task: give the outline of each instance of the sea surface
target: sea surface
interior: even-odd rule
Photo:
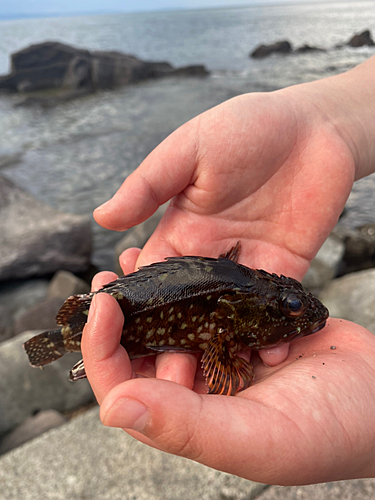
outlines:
[[[10,72],[10,54],[31,44],[54,40],[93,50],[115,50],[133,54],[145,60],[168,61],[177,66],[204,64],[211,72],[211,76],[204,79],[197,78],[156,80],[95,94],[49,108],[18,106],[19,96],[0,95],[0,172],[41,200],[63,211],[91,215],[94,208],[112,196],[127,175],[132,172],[155,146],[180,125],[202,112],[232,97],[246,92],[267,91],[340,73],[355,66],[375,53],[375,48],[335,48],[339,44],[348,41],[353,34],[369,28],[375,37],[375,1],[351,1],[347,2],[291,4],[180,11],[13,20],[0,21],[0,75]],[[356,183],[348,203],[348,209],[342,223],[352,226],[375,220],[374,198],[375,176],[371,176]],[[248,55],[260,42],[267,44],[287,38],[296,48],[304,44],[319,46],[328,51],[253,60]],[[101,269],[113,269],[113,249],[121,234],[101,229],[93,220],[94,242],[93,262]]]

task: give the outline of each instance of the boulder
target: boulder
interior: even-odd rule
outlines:
[[[53,428],[59,427],[67,421],[66,417],[62,414],[54,410],[46,410],[37,413],[36,415],[29,417],[1,440],[0,445],[0,455],[5,453],[31,440],[45,432]]]
[[[27,330],[51,330],[57,327],[55,319],[58,311],[64,302],[64,299],[60,297],[50,297],[45,300],[36,304],[20,314],[15,316],[14,327],[14,332],[16,335]]]
[[[336,276],[341,266],[342,259],[345,251],[345,246],[341,239],[336,234],[331,234],[324,243],[311,263],[310,267],[302,281],[304,288],[314,294],[319,295],[320,290],[333,278]]]
[[[19,280],[11,282],[0,283],[0,342],[8,339],[14,336],[14,327],[15,317],[21,314],[34,305],[46,299],[49,281],[41,278],[22,281]]]
[[[338,278],[327,284],[320,294],[320,298],[328,308],[331,316],[349,320],[364,326],[375,334],[375,269],[370,269],[346,275],[342,277]]]
[[[309,44],[304,44],[304,45],[298,48],[297,48],[295,52],[299,53],[316,52],[326,52],[326,50],[318,47],[307,45]]]
[[[345,251],[341,268],[340,274],[345,274],[374,267],[375,267],[375,223],[369,223],[354,229],[353,229],[342,226],[336,227],[334,231],[343,241],[345,245]]]
[[[115,248],[115,271],[119,276],[123,275],[119,262],[119,258],[123,251],[129,248],[134,247],[142,248],[155,230],[166,210],[168,205],[168,202],[158,208],[158,210],[148,219],[142,223],[126,231],[125,235],[117,244]]]
[[[354,35],[349,41],[347,44],[348,45],[355,48],[365,46],[374,46],[375,44],[371,36],[370,30],[366,30],[362,32],[362,33]]]
[[[81,359],[81,353],[68,354],[59,360],[47,366],[42,370],[31,367],[26,354],[22,346],[24,342],[41,331],[28,331],[0,344],[0,392],[1,396],[0,427],[0,436],[10,431],[20,424],[29,417],[35,415],[38,411],[53,409],[60,412],[70,411],[93,400],[93,394],[88,382],[84,379],[72,384],[67,377],[72,366]]]
[[[5,178],[0,177],[0,281],[49,274],[61,269],[72,271],[83,271],[89,266],[91,247],[91,227],[90,220],[84,216],[63,213],[40,202]]]
[[[0,88],[25,93],[36,92],[54,89],[62,92],[61,97],[66,99],[99,89],[109,89],[147,79],[170,75],[193,76],[207,75],[208,71],[202,66],[191,66],[184,68],[175,68],[167,62],[157,62],[143,61],[132,55],[114,51],[88,51],[57,42],[46,42],[30,46],[12,55],[11,60],[11,73],[0,78]],[[44,102],[45,98],[38,93],[31,102]]]
[[[47,294],[49,298],[54,298],[56,297],[66,299],[70,296],[78,294],[84,294],[90,292],[90,287],[88,283],[80,278],[76,276],[72,273],[67,271],[58,271],[53,277],[49,285]]]
[[[292,46],[289,41],[285,40],[284,41],[280,41],[273,44],[267,45],[260,45],[253,50],[250,54],[250,57],[255,58],[263,58],[275,53],[283,54],[287,54],[292,52]]]

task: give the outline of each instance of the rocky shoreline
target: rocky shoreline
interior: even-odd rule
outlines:
[[[67,373],[78,357],[74,355],[67,356],[47,367],[43,371],[32,369],[22,348],[23,342],[38,332],[55,326],[55,314],[67,297],[79,293],[87,293],[90,288],[89,282],[94,270],[90,268],[90,226],[85,218],[64,214],[42,204],[4,178],[0,177],[1,202],[0,207],[0,362],[0,390],[2,394],[2,411],[0,415],[0,455],[41,433],[66,421],[66,415],[78,408],[95,402],[88,382],[84,381],[74,384],[69,383]],[[375,333],[375,222],[355,229],[347,229],[337,226],[319,251],[303,281],[305,288],[320,296],[332,315],[357,322]],[[149,220],[126,232],[116,249],[116,262],[121,252],[132,246],[142,247],[153,232],[166,209],[165,204]],[[20,213],[26,213],[36,221],[30,229],[27,217],[19,217]],[[72,239],[75,243],[67,247],[67,243]],[[62,232],[60,221],[64,221]]]

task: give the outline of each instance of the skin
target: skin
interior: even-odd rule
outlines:
[[[138,267],[171,255],[194,255],[217,256],[240,239],[242,244],[241,264],[301,279],[316,253],[336,223],[355,180],[371,173],[375,163],[374,122],[375,58],[348,72],[335,77],[266,94],[250,94],[235,98],[199,116],[176,131],[155,149],[124,183],[112,199],[94,212],[98,223],[112,230],[124,230],[145,220],[163,203],[172,200],[160,224],[142,251],[130,248],[119,260],[126,274]],[[347,321],[332,318],[321,332],[279,348],[251,354],[256,376],[255,385],[233,397],[207,395],[197,357],[189,354],[164,354],[130,363],[126,352],[119,344],[123,317],[115,300],[106,294],[98,294],[93,302],[81,342],[87,375],[101,407],[100,416],[104,425],[121,427],[141,441],[159,449],[195,460],[208,466],[260,482],[286,485],[375,476],[375,428],[372,421],[375,410],[375,336],[365,329]],[[95,290],[117,276],[112,273],[99,273],[92,282]]]

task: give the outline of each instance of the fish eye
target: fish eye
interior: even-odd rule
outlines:
[[[302,297],[295,294],[291,294],[283,298],[280,305],[281,312],[287,317],[294,318],[298,317],[304,313],[306,309],[306,305],[305,301]]]

